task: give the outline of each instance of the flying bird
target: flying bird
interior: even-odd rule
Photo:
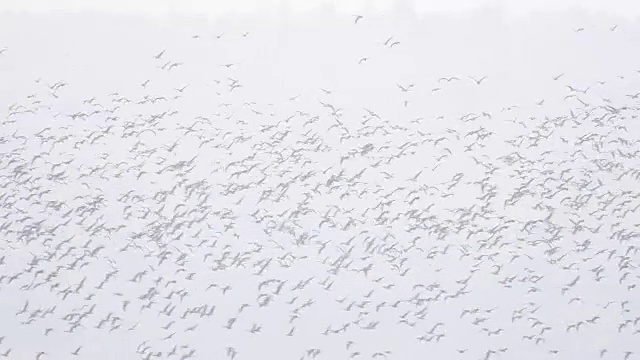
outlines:
[[[481,83],[487,79],[487,76],[483,76],[483,77],[479,79],[472,77],[468,77],[471,79],[478,85],[482,84]]]

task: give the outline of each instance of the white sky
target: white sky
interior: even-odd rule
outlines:
[[[349,0],[236,0],[232,1],[218,0],[63,0],[2,0],[0,4],[0,11],[71,11],[92,10],[135,13],[151,16],[164,16],[168,14],[183,13],[187,15],[203,15],[215,17],[231,12],[252,13],[283,8],[288,5],[289,10],[295,12],[312,10],[318,8],[332,8],[339,12],[386,12],[394,8],[412,9],[419,14],[438,12],[452,12],[469,10],[485,6],[501,5],[509,15],[525,15],[534,12],[560,11],[575,8],[597,13],[605,13],[630,18],[637,18],[640,14],[640,2],[633,0],[539,0],[534,1],[516,0]]]
[[[640,158],[617,158],[615,141],[605,145],[620,168],[601,170],[571,154],[578,149],[598,160],[610,160],[609,153],[594,146],[565,141],[608,132],[632,144],[627,151],[638,149],[640,124],[634,113],[607,120],[626,127],[610,128],[590,119],[568,86],[581,89],[579,99],[597,105],[640,106],[640,22],[609,18],[614,14],[636,19],[640,11],[631,1],[516,0],[368,1],[331,0],[341,17],[321,12],[296,15],[291,21],[271,21],[268,15],[287,8],[275,0],[98,0],[0,0],[0,61],[0,121],[15,119],[0,128],[0,181],[21,200],[17,207],[0,207],[0,226],[11,220],[11,233],[0,228],[0,257],[7,257],[0,271],[0,355],[12,348],[11,359],[35,359],[38,351],[48,352],[41,360],[69,359],[73,350],[82,345],[80,359],[132,359],[142,341],[166,356],[172,347],[186,344],[198,352],[192,359],[226,359],[225,346],[238,348],[238,360],[266,358],[297,359],[313,346],[324,350],[320,359],[347,359],[351,351],[362,351],[362,359],[370,359],[373,351],[394,350],[388,360],[425,358],[483,359],[489,351],[509,346],[508,354],[491,356],[490,360],[600,359],[599,349],[608,348],[612,360],[623,359],[625,351],[636,351],[628,360],[640,359],[639,327],[618,328],[640,314],[640,298],[631,285],[640,287],[640,255],[628,249],[638,239],[614,240],[615,226],[635,235],[637,213],[622,219],[610,206],[601,221],[589,213],[598,206],[595,199],[576,213],[566,200],[544,198],[540,189],[559,187],[559,179],[574,181],[568,194],[583,196],[579,181],[603,180],[605,189],[623,200],[622,191],[639,192],[635,179],[615,180],[626,169],[640,169]],[[152,228],[141,216],[145,206],[160,208],[154,201],[117,201],[120,195],[134,189],[141,199],[152,199],[158,190],[170,190],[176,181],[173,173],[156,174],[161,155],[173,163],[201,154],[187,179],[190,183],[204,179],[213,186],[208,204],[214,211],[232,208],[237,217],[238,239],[229,231],[211,251],[217,259],[228,247],[234,256],[252,245],[244,239],[269,244],[259,224],[254,224],[247,214],[257,209],[278,214],[295,206],[309,188],[340,172],[321,173],[332,165],[352,176],[376,159],[365,157],[341,163],[342,155],[361,148],[365,141],[379,145],[379,157],[415,138],[430,140],[399,161],[366,170],[359,186],[369,190],[399,187],[424,166],[423,184],[445,184],[457,172],[465,172],[463,182],[446,201],[426,190],[414,207],[419,210],[434,202],[433,214],[452,231],[441,241],[424,231],[424,249],[452,248],[430,260],[420,251],[407,253],[407,277],[397,274],[386,257],[374,256],[375,268],[368,278],[355,271],[340,271],[330,292],[319,285],[328,275],[314,243],[298,247],[283,231],[272,236],[287,247],[267,246],[250,261],[279,257],[289,250],[300,258],[290,269],[273,264],[266,276],[288,281],[282,297],[262,311],[256,304],[259,278],[252,267],[214,271],[196,248],[202,239],[218,239],[223,220],[216,218],[188,229],[172,251],[190,252],[188,265],[174,259],[163,264],[139,250],[121,251],[132,233]],[[60,288],[75,287],[86,274],[87,287],[62,302],[60,294],[43,286],[26,290],[35,278],[27,263],[47,255],[44,236],[23,245],[17,231],[47,215],[44,230],[63,222],[63,211],[46,214],[41,201],[27,200],[32,190],[5,174],[32,159],[34,182],[53,193],[38,195],[79,209],[86,197],[104,193],[110,203],[82,224],[74,222],[53,240],[79,234],[64,247],[73,255],[36,265],[47,272],[82,255],[91,222],[127,226],[119,232],[91,235],[91,249],[105,245],[104,258],[92,258],[87,267],[60,271]],[[546,254],[546,244],[532,245],[546,230],[520,231],[521,223],[500,234],[500,250],[484,248],[485,234],[468,237],[465,231],[493,225],[496,218],[478,220],[458,234],[457,208],[477,205],[475,181],[486,173],[471,160],[471,154],[501,166],[491,180],[500,198],[512,195],[526,177],[537,195],[515,206],[495,210],[521,222],[542,217],[532,201],[558,208],[554,222],[565,228],[556,255]],[[217,168],[256,153],[260,168],[300,147],[298,140],[310,128],[332,151],[306,151],[318,175],[290,190],[286,202],[254,204],[264,189],[277,187],[303,168],[293,155],[281,165],[270,165],[265,185],[222,197],[230,173]],[[300,225],[333,242],[321,256],[343,256],[342,243],[365,227],[370,232],[354,240],[396,234],[399,242],[409,240],[403,220],[384,227],[370,220],[348,231],[317,227],[316,216],[340,204],[338,222],[346,221],[348,207],[358,216],[378,202],[374,192],[341,200],[337,190],[315,198],[310,205],[314,211]],[[424,304],[430,313],[414,327],[397,322],[400,314],[410,310],[412,322],[419,308],[406,299],[434,294],[413,286],[441,282],[443,291],[452,292],[474,270],[467,297]],[[503,165],[502,155],[517,149],[503,141],[542,135],[547,119],[572,115],[574,111],[580,116],[535,147],[516,146],[527,159],[542,159],[543,149],[551,163]],[[343,109],[345,129],[361,132],[366,108],[375,111],[388,125],[394,131],[342,139],[322,101]],[[372,288],[371,321],[381,321],[379,331],[365,331],[352,324],[348,334],[321,335],[328,325],[334,329],[354,319],[359,310],[344,312],[350,301],[362,301]],[[159,124],[158,135],[124,136],[124,127],[164,112],[179,111]],[[477,16],[404,17],[408,12],[461,11],[503,3],[503,11],[479,11]],[[61,318],[95,304],[96,310],[74,334],[65,333],[70,324]],[[141,295],[160,276],[164,277],[159,301],[143,313]],[[68,184],[49,181],[50,165],[71,159]],[[15,316],[29,299],[29,311],[57,306],[55,315],[24,324],[28,314]],[[296,336],[287,338],[293,309],[309,298],[318,303],[295,322]],[[211,319],[180,318],[188,308],[216,304],[216,313]],[[415,339],[442,319],[443,342],[421,343]],[[478,127],[496,134],[476,152],[466,152]],[[34,135],[46,127],[63,142],[48,151]],[[113,111],[118,119],[99,114],[78,122],[70,115],[100,106]],[[293,133],[270,153],[254,148],[271,142],[275,133],[288,129]],[[291,12],[309,10],[331,1],[289,0]],[[592,228],[603,224],[602,233],[572,232],[570,220],[581,218]],[[120,271],[105,290],[95,288],[112,266],[111,259]],[[95,328],[111,312],[118,318],[121,329]],[[490,309],[499,306],[491,315],[459,316],[463,309]],[[38,112],[10,115],[9,104],[32,106]],[[135,15],[167,18],[182,13],[170,27]],[[540,334],[542,325],[552,327],[540,345],[522,337]],[[167,211],[181,203],[194,205],[179,193],[167,200]],[[391,212],[405,211],[405,192],[399,192]],[[291,290],[299,280],[317,276],[304,292]],[[139,284],[129,281],[149,264],[155,267]],[[570,332],[566,328],[597,315],[601,320]],[[358,246],[351,270],[368,264]],[[132,150],[139,139],[147,149],[159,149],[155,156]],[[206,288],[212,282],[234,286],[228,293]],[[580,284],[565,295],[561,288],[581,274]],[[190,293],[183,302],[168,294],[179,288]],[[504,334],[490,337],[479,328],[504,328]],[[508,23],[498,17],[502,14],[530,15]],[[167,304],[178,306],[172,317],[158,314]],[[54,97],[50,88],[60,80],[69,84]],[[90,144],[80,144],[113,124],[109,137],[94,136]],[[83,176],[98,164],[104,164],[103,175]],[[161,69],[165,60],[184,64],[171,71]],[[403,300],[402,304],[376,311],[374,305]],[[197,116],[212,118],[212,127],[194,123]],[[239,319],[233,331],[222,327],[233,315]],[[249,20],[224,15],[240,10],[251,15]],[[222,21],[197,21],[187,15],[207,15]],[[462,114],[484,114],[478,121],[462,121]],[[392,49],[382,45],[390,36],[402,43]],[[455,154],[435,170],[445,149]],[[617,209],[633,209],[639,201],[620,202]],[[260,336],[248,331],[254,323],[265,325]],[[243,84],[239,90],[228,90],[231,77]],[[593,244],[588,251],[575,250],[587,238]],[[605,269],[603,281],[595,280],[594,267]],[[508,288],[498,281],[509,276],[518,277]],[[115,95],[132,100],[116,109]],[[515,310],[526,309],[522,321],[511,318]],[[543,277],[533,293],[532,272]],[[238,306],[244,302],[253,306],[238,317]],[[397,86],[412,83],[416,88],[405,94]],[[134,205],[135,215],[123,220],[126,207]],[[169,97],[169,101],[144,102],[145,97]],[[363,13],[366,18],[355,26],[353,13]],[[459,258],[463,244],[474,257]],[[62,16],[54,12],[89,11],[94,12]],[[432,142],[442,135],[449,139],[439,147]],[[23,152],[20,148],[20,135],[29,136]],[[164,147],[180,140],[175,154]],[[469,79],[488,76],[481,87]],[[556,16],[537,16],[532,13],[559,11]],[[450,84],[439,79],[454,76],[461,80]],[[302,121],[317,115],[320,121],[307,125]],[[263,126],[276,124],[281,127],[262,133]],[[10,13],[34,10],[43,16]],[[199,134],[183,132],[190,125],[198,128]],[[493,274],[495,264],[504,264],[501,274]],[[7,278],[19,272],[25,274],[10,283]],[[488,318],[485,324],[471,322],[481,316]],[[158,176],[137,176],[140,169]],[[253,139],[233,145],[247,134]],[[195,273],[193,281],[179,270]],[[345,341],[357,342],[348,352]],[[571,179],[558,175],[567,168]],[[160,328],[175,319],[172,329]],[[334,300],[349,297],[344,306]],[[299,113],[289,124],[282,120]],[[487,254],[500,251],[495,261]],[[389,180],[380,171],[394,173]],[[117,176],[120,167],[128,172]]]

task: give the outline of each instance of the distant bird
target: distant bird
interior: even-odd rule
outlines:
[[[607,349],[601,349],[599,353],[600,358],[602,358],[607,351]]]
[[[176,68],[184,64],[177,62],[175,62],[170,64],[167,70],[169,71],[174,68]]]
[[[478,85],[482,84],[481,83],[487,79],[487,76],[483,76],[483,77],[479,79],[472,77],[468,77],[471,79]]]
[[[351,16],[355,17],[354,24],[357,24],[358,22],[359,21],[364,18],[363,17],[362,15],[353,15]]]
[[[411,90],[414,86],[414,84],[409,84],[405,86],[403,86],[399,84],[397,84],[398,88],[403,92],[407,92]]]

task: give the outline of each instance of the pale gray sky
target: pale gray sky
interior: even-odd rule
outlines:
[[[286,7],[295,12],[311,11],[320,8],[333,8],[336,12],[351,13],[365,11],[382,14],[398,7],[414,10],[417,14],[425,14],[437,12],[462,12],[476,9],[486,6],[502,6],[508,14],[521,16],[535,12],[559,11],[582,9],[595,13],[606,13],[633,19],[640,16],[640,4],[633,0],[539,0],[535,1],[511,0],[336,0],[237,0],[233,1],[217,0],[93,0],[89,1],[75,0],[5,0],[0,3],[0,10],[45,12],[54,11],[78,11],[82,10],[109,11],[132,14],[132,13],[163,17],[175,15],[177,13],[218,17],[230,12],[251,13],[258,13]]]
[[[312,348],[323,351],[315,359],[523,359],[626,359],[640,359],[638,220],[640,45],[639,9],[630,1],[356,1],[275,3],[259,1],[1,1],[0,11],[0,359],[145,359],[179,359],[195,349],[192,359],[230,359],[226,347],[235,347],[238,359],[314,359]],[[259,307],[266,294],[273,295],[270,305]],[[254,275],[270,259],[264,274]],[[99,284],[115,269],[106,285]]]

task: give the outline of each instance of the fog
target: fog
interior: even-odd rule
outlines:
[[[418,359],[429,357],[452,359],[633,359],[640,356],[640,298],[638,294],[638,161],[640,78],[640,8],[632,2],[560,1],[413,2],[409,1],[283,2],[8,1],[0,3],[0,355],[8,359],[262,359]]]

